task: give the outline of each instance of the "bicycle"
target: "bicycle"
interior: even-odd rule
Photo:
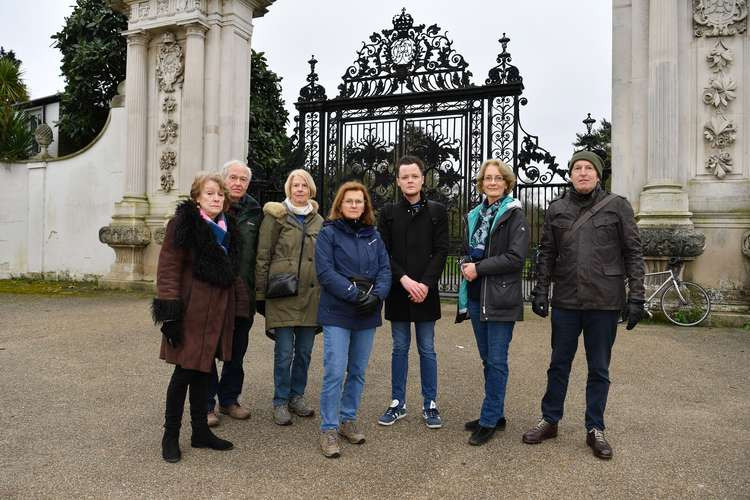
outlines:
[[[711,309],[711,299],[706,290],[698,284],[680,279],[679,275],[683,260],[673,257],[669,259],[668,269],[662,272],[646,273],[644,277],[663,275],[668,275],[665,280],[646,300],[644,304],[644,309],[649,318],[653,318],[650,308],[652,300],[661,292],[660,303],[660,308],[667,319],[678,326],[694,326],[699,324],[707,318]]]

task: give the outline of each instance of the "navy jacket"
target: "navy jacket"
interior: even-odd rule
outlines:
[[[382,302],[388,295],[391,284],[391,272],[388,254],[381,236],[373,226],[365,226],[355,232],[345,221],[339,220],[325,222],[318,236],[315,249],[315,261],[318,278],[321,288],[320,304],[318,310],[318,323],[356,330],[374,328],[382,324],[381,307],[372,315],[365,317],[357,317],[354,306],[358,291],[349,278],[356,277],[367,278],[375,282],[371,293],[378,296]]]

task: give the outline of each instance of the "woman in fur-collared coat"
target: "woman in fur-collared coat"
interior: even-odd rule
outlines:
[[[154,322],[160,325],[163,334],[160,357],[175,366],[167,391],[162,455],[167,462],[180,461],[179,434],[186,395],[189,387],[192,430],[191,445],[196,448],[231,449],[232,443],[218,438],[208,429],[206,403],[214,357],[228,361],[231,357],[235,310],[248,300],[247,296],[237,297],[238,290],[248,294],[243,287],[236,287],[238,276],[240,244],[235,221],[226,211],[230,200],[220,175],[203,173],[195,178],[190,191],[191,199],[181,203],[177,208],[174,217],[169,221],[159,257],[157,272],[157,297],[153,300],[152,311]]]

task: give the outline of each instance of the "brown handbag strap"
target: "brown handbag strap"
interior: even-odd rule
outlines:
[[[608,193],[607,195],[589,210],[585,211],[575,222],[571,228],[565,233],[566,238],[572,237],[578,229],[592,217],[600,210],[609,203],[617,197],[613,193]]]

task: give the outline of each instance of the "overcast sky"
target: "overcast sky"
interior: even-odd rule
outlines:
[[[482,84],[500,51],[498,40],[504,31],[511,40],[508,49],[524,80],[524,95],[530,101],[521,114],[524,129],[540,137],[540,143],[563,161],[570,155],[575,134],[584,128],[581,122],[589,111],[595,118],[611,118],[611,2],[604,0],[525,0],[398,0],[276,0],[266,16],[255,20],[253,48],[266,53],[271,68],[283,78],[284,99],[292,117],[294,103],[309,71],[308,60],[313,53],[319,61],[317,71],[329,97],[335,96],[344,71],[354,61],[356,52],[372,32],[392,27],[391,20],[404,6],[418,24],[436,24],[447,31],[455,50],[465,57],[475,84]],[[51,35],[61,28],[74,0],[0,0],[0,45],[15,52],[22,61],[25,79],[33,99],[63,90],[64,82],[60,76],[60,54],[52,45]]]

